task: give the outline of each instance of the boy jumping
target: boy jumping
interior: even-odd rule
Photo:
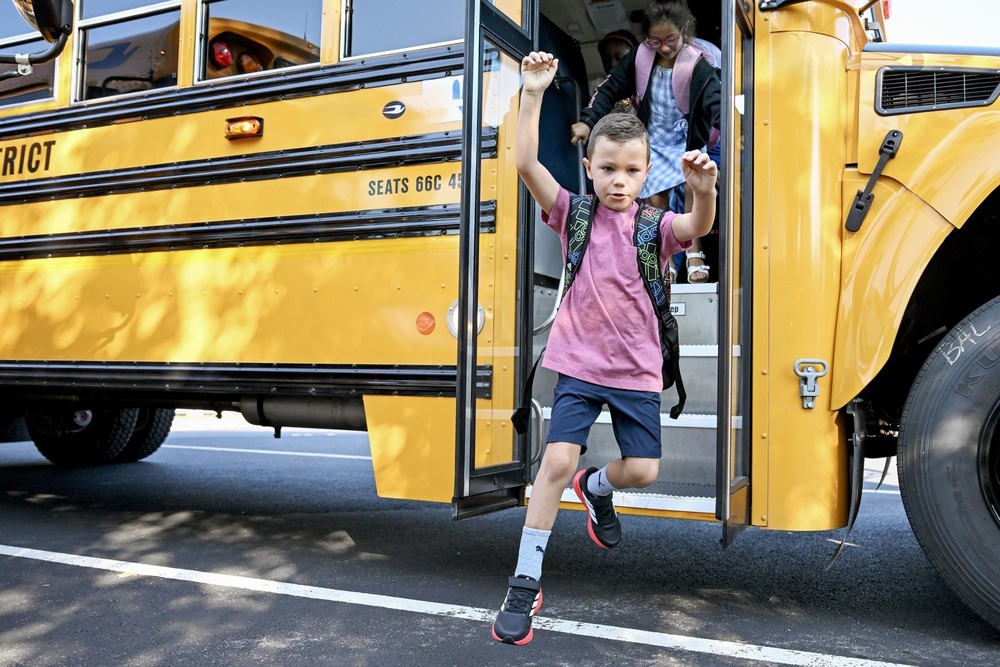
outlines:
[[[517,565],[504,601],[490,631],[494,640],[522,646],[533,639],[532,617],[542,605],[541,575],[542,561],[563,491],[570,483],[588,512],[588,535],[601,548],[614,548],[621,540],[621,527],[611,499],[614,489],[645,488],[657,479],[660,455],[660,393],[663,387],[658,317],[639,272],[633,229],[640,209],[636,200],[651,166],[648,134],[642,123],[633,115],[610,113],[593,127],[583,162],[600,204],[595,207],[588,248],[551,329],[543,366],[558,373],[546,448],[533,486],[521,539]],[[555,76],[558,62],[550,53],[532,52],[523,59],[521,67],[523,85],[516,133],[515,160],[520,177],[543,211],[543,221],[559,235],[566,253],[570,195],[538,160],[538,130],[543,93]],[[668,258],[710,231],[715,213],[716,164],[700,150],[685,151],[680,162],[690,192],[695,196],[691,212],[683,214],[664,213],[660,223],[659,246],[661,273]],[[590,428],[606,403],[609,407],[621,456],[603,468],[576,471]]]

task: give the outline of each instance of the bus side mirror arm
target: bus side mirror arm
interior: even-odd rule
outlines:
[[[872,193],[874,186],[889,160],[896,156],[903,136],[899,130],[889,130],[881,146],[879,160],[870,177],[864,191],[859,190],[856,195],[854,201],[848,214],[845,226],[848,231],[857,232],[861,227],[867,214],[874,197]]]
[[[33,65],[43,63],[53,59],[59,55],[65,46],[68,36],[63,34],[44,52],[37,54],[18,54],[12,55],[0,54],[0,64],[12,64],[17,65],[16,69],[0,72],[0,81],[19,76],[26,76],[31,74],[33,70]]]

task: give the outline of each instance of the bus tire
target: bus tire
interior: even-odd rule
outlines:
[[[122,450],[114,459],[114,463],[132,463],[146,458],[156,452],[166,439],[171,429],[175,413],[175,409],[139,408],[136,427]]]
[[[27,430],[38,451],[54,465],[70,467],[111,463],[126,445],[136,426],[138,408],[112,408],[91,411],[91,419],[83,428],[73,422],[73,411],[30,413],[26,416]]]
[[[966,604],[992,625],[1000,629],[1000,500],[1000,297],[980,307],[953,328],[930,354],[914,382],[902,413],[897,462],[901,495],[910,524],[926,556],[945,581]]]

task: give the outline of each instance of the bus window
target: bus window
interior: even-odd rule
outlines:
[[[27,76],[17,76],[0,82],[0,106],[6,107],[39,100],[51,99],[54,95],[53,86],[54,65],[50,62],[34,66],[32,73]],[[40,53],[45,51],[49,46],[26,22],[22,20],[13,3],[0,2],[0,53],[14,54],[19,53]]]
[[[204,13],[205,24],[200,74],[201,80],[246,74],[319,62],[322,15],[322,0],[287,0],[277,3],[272,0],[205,0]]]
[[[179,3],[176,9],[163,9],[165,2],[153,5],[159,12],[136,16],[136,10],[81,19],[78,52],[82,54],[79,63],[83,70],[78,80],[82,81],[76,100],[88,100],[177,85],[178,57],[178,29],[180,16]],[[138,3],[119,0],[113,4],[119,7]],[[88,3],[84,2],[85,16]]]
[[[54,98],[54,62],[48,62],[33,66],[31,74],[12,78],[0,81],[0,106],[6,107],[41,100]],[[0,39],[0,53],[42,53],[50,46],[45,40],[35,38],[18,40]],[[6,17],[0,11],[0,21],[7,21]],[[3,23],[3,30],[10,28],[9,24]],[[11,21],[15,20],[12,16]]]
[[[402,3],[395,0],[353,0],[345,26],[344,57],[351,57],[428,45],[463,39],[465,11],[465,0],[428,0]]]
[[[157,4],[149,0],[77,0],[76,3],[80,8],[80,15],[82,20],[91,19],[100,16],[107,16],[112,14],[129,10],[134,10],[154,4]]]

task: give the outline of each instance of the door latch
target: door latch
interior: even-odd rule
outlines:
[[[874,197],[872,192],[877,181],[889,160],[896,156],[903,136],[900,130],[890,130],[882,142],[879,159],[871,174],[864,191],[859,190],[856,195],[845,224],[846,229],[851,232],[857,232],[861,227],[867,214]]]
[[[800,394],[803,399],[803,409],[813,409],[815,406],[815,399],[819,394],[819,388],[816,381],[817,379],[826,375],[828,371],[828,366],[825,361],[818,359],[799,359],[794,364],[794,372],[800,379]]]

